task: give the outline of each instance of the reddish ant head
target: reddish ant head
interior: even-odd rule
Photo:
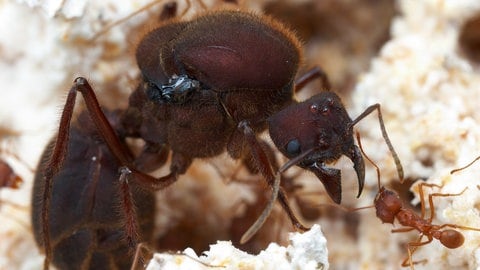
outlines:
[[[308,151],[312,152],[301,158],[297,165],[314,172],[324,185],[328,193],[337,204],[341,202],[340,170],[325,167],[325,163],[332,162],[345,155],[352,160],[357,174],[360,194],[362,190],[364,181],[364,161],[359,149],[354,143],[352,121],[345,109],[339,97],[334,92],[322,92],[301,103],[291,105],[269,118],[269,129],[271,138],[279,150],[290,159],[297,158]]]
[[[463,235],[459,232],[455,230],[451,229],[448,229],[441,232],[439,239],[439,240],[444,246],[448,248],[453,249],[457,248],[463,245],[464,241],[465,240]]]
[[[379,192],[376,197],[374,201],[376,212],[377,217],[384,223],[389,223],[393,224],[396,214],[401,210],[402,206],[402,202],[397,194],[394,192],[384,188],[385,187],[381,187]]]

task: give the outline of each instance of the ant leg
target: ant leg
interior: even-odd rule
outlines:
[[[465,192],[467,188],[466,186],[461,192],[457,193],[433,193],[428,195],[428,199],[430,210],[430,216],[428,220],[431,223],[435,214],[435,207],[433,201],[433,197],[442,197],[459,196]],[[432,187],[442,188],[443,186],[444,185],[431,184],[423,182],[419,184],[419,194],[421,201],[422,216],[420,217],[424,218],[425,216],[425,208],[424,195],[424,191],[423,187],[427,187],[434,188]]]
[[[368,107],[367,109],[351,122],[350,126],[354,126],[356,124],[365,117],[371,113],[375,110],[377,110],[379,123],[381,129],[382,135],[391,153],[395,163],[400,181],[400,183],[403,183],[404,179],[404,175],[403,168],[396,152],[389,138],[385,128],[383,118],[382,116],[380,104],[377,103]]]
[[[121,166],[128,168],[126,174],[134,174],[133,181],[144,188],[157,190],[162,189],[176,181],[177,175],[185,172],[193,160],[187,158],[182,155],[177,153],[173,153],[172,160],[171,171],[168,175],[158,178],[153,177],[137,169],[134,165],[134,161],[127,147],[123,144],[113,128],[108,121],[102,111],[93,90],[85,78],[80,77],[75,80],[74,85],[71,89],[68,95],[67,100],[61,120],[58,138],[54,148],[51,161],[52,166],[57,172],[65,156],[69,133],[68,128],[63,128],[69,126],[73,111],[77,91],[81,92],[85,102],[88,111],[99,133],[105,142],[111,152]]]
[[[45,252],[44,269],[48,269],[52,255],[50,239],[50,232],[48,220],[49,212],[51,201],[51,196],[53,185],[53,178],[59,171],[62,166],[66,156],[70,133],[70,123],[73,115],[73,111],[75,103],[78,85],[81,81],[77,79],[69,91],[65,105],[61,116],[57,138],[54,143],[52,151],[43,174],[44,188],[42,199],[43,202],[41,212],[41,217],[43,241]],[[104,115],[104,121],[107,121]]]
[[[149,257],[151,258],[152,255],[151,254],[153,254],[152,250],[149,248],[147,244],[143,243],[139,243],[136,248],[133,262],[131,266],[130,270],[134,270],[138,269],[139,263],[141,268],[139,269],[144,269],[146,268],[145,261],[144,251],[150,253]]]
[[[404,260],[401,265],[404,267],[410,266],[411,270],[414,270],[414,264],[423,263],[427,261],[427,259],[425,259],[418,261],[414,261],[413,262],[412,257],[414,253],[417,249],[419,247],[427,244],[431,242],[432,242],[433,239],[430,235],[426,241],[422,242],[421,241],[421,240],[424,235],[420,235],[416,242],[409,242],[407,245],[407,249],[408,257],[404,259]]]
[[[434,188],[432,187],[442,188],[442,185],[432,184],[430,184],[422,182],[423,183],[418,184],[418,190],[420,199],[421,209],[421,218],[425,220],[425,206],[426,208],[425,200],[424,191],[423,187],[427,187]],[[434,215],[434,207],[432,194],[429,194],[429,200],[430,216],[428,220],[430,224],[431,223]]]
[[[270,213],[273,207],[273,203],[276,201],[277,197],[283,208],[287,213],[293,225],[298,229],[304,231],[308,229],[300,223],[293,211],[288,203],[286,192],[280,186],[280,172],[274,173],[271,163],[269,160],[268,156],[263,149],[257,139],[254,132],[246,121],[241,121],[238,126],[238,127],[243,133],[250,148],[251,154],[259,170],[264,176],[268,184],[272,187],[273,191],[271,199],[260,217],[242,238],[241,243],[246,242],[259,229]]]
[[[126,167],[121,167],[120,170],[120,175],[119,180],[120,184],[120,188],[122,196],[122,205],[125,223],[124,225],[125,231],[125,235],[128,246],[133,250],[138,242],[138,237],[139,225],[136,219],[136,211],[135,204],[131,195],[128,181],[131,171]]]
[[[43,240],[45,251],[44,269],[48,269],[52,255],[50,239],[50,231],[48,221],[52,190],[53,186],[53,178],[59,171],[62,167],[67,154],[67,149],[70,136],[70,125],[73,114],[76,99],[77,91],[81,92],[89,114],[96,127],[99,134],[121,167],[129,168],[124,173],[131,171],[134,175],[134,182],[155,189],[161,189],[176,181],[177,171],[185,169],[180,166],[175,167],[171,174],[157,179],[144,173],[138,171],[133,164],[133,159],[128,148],[120,139],[102,111],[93,90],[85,78],[80,77],[75,80],[73,85],[69,91],[60,121],[58,133],[49,159],[46,164],[43,174],[44,188],[42,196],[43,202],[41,210],[41,217]],[[124,191],[123,198],[126,203],[133,203],[130,192]],[[127,230],[128,236],[133,239],[133,233]],[[134,207],[128,206],[126,210],[130,211]],[[190,162],[183,162],[186,167]]]
[[[447,227],[459,229],[463,230],[467,230],[480,231],[480,228],[469,227],[467,226],[452,224],[444,224],[437,227],[440,229]]]
[[[327,75],[320,67],[316,66],[303,75],[295,81],[295,87],[294,91],[295,93],[304,88],[306,84],[317,78],[321,80],[323,88],[325,88],[328,92],[332,88]]]
[[[403,228],[393,229],[390,231],[393,233],[399,233],[408,232],[413,230],[416,228],[410,227],[401,227]]]
[[[156,0],[149,3],[128,15],[110,24],[97,33],[92,37],[91,36],[90,41],[94,41],[104,34],[111,30],[112,28],[125,22],[129,20],[139,14],[145,11],[162,2],[165,2],[162,0]],[[171,8],[171,7],[167,6],[165,9],[168,11],[163,11],[168,13]],[[189,3],[189,1],[186,2]],[[176,6],[175,9],[176,11]]]

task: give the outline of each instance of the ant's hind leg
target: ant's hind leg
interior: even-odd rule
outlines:
[[[421,240],[423,237],[423,235],[420,235],[418,239],[414,242],[409,242],[407,245],[407,249],[408,257],[404,259],[401,265],[404,267],[410,266],[411,270],[414,270],[414,265],[417,264],[422,263],[426,263],[428,259],[424,259],[419,261],[413,261],[412,257],[418,247],[428,244],[434,239],[431,237],[425,241],[421,242]]]

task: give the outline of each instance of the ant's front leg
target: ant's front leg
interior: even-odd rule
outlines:
[[[258,230],[263,224],[270,213],[273,207],[274,202],[278,199],[281,205],[286,212],[294,226],[298,229],[304,231],[308,230],[297,218],[289,204],[286,193],[283,188],[280,187],[280,172],[274,172],[272,165],[267,154],[259,142],[253,130],[250,126],[247,121],[241,121],[238,125],[238,129],[243,133],[247,145],[249,146],[251,155],[258,169],[265,178],[267,182],[272,188],[272,195],[270,200],[264,211],[258,219],[242,237],[240,242],[243,243],[247,242]]]

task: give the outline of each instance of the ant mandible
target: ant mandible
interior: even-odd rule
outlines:
[[[370,163],[376,168],[379,191],[374,200],[374,206],[376,210],[376,216],[384,223],[389,223],[393,225],[395,220],[404,227],[392,230],[393,233],[400,232],[406,232],[416,230],[420,232],[420,236],[415,241],[407,243],[407,250],[408,256],[402,263],[403,267],[409,266],[413,270],[415,265],[423,261],[412,261],[413,253],[421,246],[429,244],[434,239],[438,239],[442,245],[453,250],[463,245],[465,239],[462,233],[453,229],[469,230],[480,231],[480,229],[471,227],[453,224],[448,224],[436,225],[432,223],[433,218],[435,215],[435,206],[433,202],[433,197],[444,197],[459,196],[463,194],[467,188],[458,193],[432,193],[428,194],[428,205],[430,210],[429,217],[426,218],[424,187],[435,188],[433,187],[442,188],[442,185],[432,184],[422,182],[417,185],[420,199],[421,211],[421,215],[416,214],[412,209],[404,207],[403,203],[398,194],[393,191],[386,188],[380,184],[380,171],[378,167],[364,152],[358,134],[357,135],[357,140],[363,154]],[[428,240],[421,241],[424,236]]]
[[[312,171],[322,182],[331,198],[338,204],[341,199],[340,171],[324,165],[345,155],[353,161],[361,195],[365,176],[363,159],[353,139],[353,126],[376,109],[383,136],[395,160],[399,176],[403,178],[401,164],[387,136],[381,115],[379,104],[372,105],[352,122],[339,98],[334,92],[324,91],[299,104],[292,95],[313,79],[321,78],[329,91],[328,81],[321,69],[315,69],[294,82],[301,58],[300,43],[293,33],[272,18],[245,12],[225,10],[207,13],[190,21],[170,21],[146,34],[137,46],[136,57],[141,73],[141,81],[129,99],[129,108],[111,113],[101,109],[92,88],[85,78],[77,78],[68,94],[61,118],[58,133],[45,152],[39,166],[35,181],[32,217],[36,241],[46,252],[44,267],[48,268],[51,260],[58,264],[71,254],[60,254],[80,242],[83,248],[74,255],[91,259],[91,263],[110,259],[111,255],[98,259],[92,249],[97,248],[106,253],[111,244],[121,240],[125,243],[115,248],[135,249],[135,244],[152,230],[140,224],[141,216],[151,219],[146,213],[151,211],[151,191],[165,188],[175,182],[189,167],[195,158],[215,157],[226,150],[233,159],[241,159],[251,170],[260,172],[273,190],[271,200],[258,220],[244,235],[243,242],[252,236],[265,220],[277,198],[296,229],[304,230],[308,229],[300,223],[289,205],[286,193],[280,186],[280,172],[275,172],[274,150],[256,136],[268,128],[275,146],[291,160],[283,168],[294,165]],[[82,94],[86,107],[79,120],[71,124],[77,92]],[[141,138],[145,143],[142,152],[134,157],[125,138]],[[164,165],[171,151],[170,173],[157,179],[147,173]],[[72,201],[77,202],[80,214],[66,206]],[[120,204],[123,214],[116,214],[115,209]],[[59,246],[59,236],[69,243]],[[136,194],[134,186],[146,191]],[[83,265],[86,260],[75,258]],[[140,227],[147,229],[140,234]]]

